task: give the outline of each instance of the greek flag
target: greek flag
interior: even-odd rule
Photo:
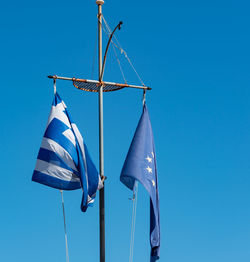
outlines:
[[[73,190],[82,188],[83,192],[81,206],[81,210],[85,212],[89,204],[93,203],[97,191],[102,185],[100,177],[95,166],[90,157],[89,153],[81,135],[76,125],[71,120],[65,104],[57,92],[55,94],[47,125],[40,149],[38,154],[36,166],[31,180],[48,186],[62,190]]]

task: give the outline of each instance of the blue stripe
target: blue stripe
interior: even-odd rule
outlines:
[[[32,180],[33,181],[43,184],[47,186],[52,187],[57,189],[66,190],[73,190],[81,188],[80,182],[65,181],[48,175],[41,172],[35,170],[33,173]]]
[[[37,159],[39,159],[63,168],[68,170],[72,172],[78,177],[79,177],[79,173],[68,166],[56,153],[47,149],[41,148],[40,148]]]
[[[72,142],[62,134],[62,133],[68,129],[69,129],[69,127],[63,123],[63,122],[56,118],[54,118],[49,125],[46,130],[44,136],[45,137],[55,141],[56,142],[66,150],[70,155],[75,163],[76,166],[78,166],[78,158],[76,150],[76,148]]]
[[[81,151],[79,147],[79,145],[77,142],[77,151],[79,159],[79,167],[78,165],[79,170],[81,185],[83,192],[81,204],[81,209],[84,213],[87,210],[88,190],[87,186],[86,175],[84,166],[83,157],[81,153],[80,153]]]
[[[64,112],[67,116],[67,118],[68,118],[71,125],[76,122],[72,121],[72,118],[70,114],[66,108]]]
[[[60,94],[56,93],[53,100],[52,105],[55,106],[58,104],[62,102],[62,100],[59,95]]]

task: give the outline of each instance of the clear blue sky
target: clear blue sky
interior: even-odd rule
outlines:
[[[155,138],[160,188],[161,220],[161,262],[250,262],[250,256],[250,142],[249,136],[250,124],[250,33],[249,2],[241,0],[178,1],[121,1],[107,0],[103,7],[104,15],[112,28],[121,20],[125,23],[117,36],[145,83],[153,88],[146,96]],[[65,261],[63,223],[60,199],[60,193],[56,190],[31,182],[31,178],[53,97],[52,81],[45,77],[52,74],[90,78],[96,38],[96,6],[94,0],[50,1],[27,1],[3,1],[0,12],[1,32],[0,54],[1,98],[1,146],[0,235],[1,261],[50,262]],[[119,182],[120,171],[141,112],[141,93],[132,89],[104,94],[105,174],[108,178],[106,185],[106,250],[108,262],[128,262],[131,216],[130,191]],[[81,191],[65,192],[65,200],[68,229],[70,262],[84,261],[97,262],[99,258],[98,248],[98,199],[85,215],[80,212]],[[98,166],[98,94],[82,92],[66,82],[58,82],[58,90],[83,135],[95,162]],[[137,223],[135,241],[135,262],[149,261],[149,201],[144,189],[139,187]],[[112,51],[108,59],[105,80],[122,81]],[[124,63],[125,73],[129,82],[139,84],[130,68]]]

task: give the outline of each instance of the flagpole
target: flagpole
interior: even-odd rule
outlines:
[[[99,213],[100,233],[100,262],[105,262],[105,202],[104,185],[103,187],[99,192]],[[104,176],[104,162],[103,139],[103,87],[101,84],[99,91],[99,172],[102,179]],[[99,80],[101,83],[102,79],[102,6],[105,2],[102,0],[96,0],[96,4],[98,5],[98,48],[99,52],[98,56],[99,68]]]

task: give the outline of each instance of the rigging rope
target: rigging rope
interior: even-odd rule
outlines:
[[[122,68],[121,64],[116,51],[115,49],[115,45],[118,49],[118,45],[117,47],[111,39],[112,46],[117,62],[121,73],[123,78],[124,82],[127,83],[124,72]],[[106,31],[105,27],[102,26],[103,30],[109,38],[111,34],[111,31],[109,27],[107,27],[109,26],[105,24],[107,28],[108,32]]]
[[[133,190],[133,195],[132,202],[133,200],[132,215],[132,221],[131,230],[130,247],[130,251],[129,262],[133,262],[133,258],[134,244],[135,226],[136,220],[137,204],[138,194],[138,181],[135,181],[134,187]],[[143,96],[142,101],[144,107],[146,100],[146,92],[147,91],[143,90]]]
[[[136,219],[137,203],[138,186],[138,182],[136,180],[133,191],[133,195],[132,202],[133,200],[132,215],[132,219],[131,232],[130,245],[130,249],[129,262],[133,262],[133,258],[134,244],[135,225]]]
[[[121,54],[125,54],[124,55],[131,67],[134,71],[139,80],[144,87],[145,85],[140,76],[136,70],[133,64],[125,51],[122,47],[115,35],[113,37],[116,41],[118,43],[115,43],[112,39],[111,42],[114,46],[120,50]],[[112,32],[107,22],[104,17],[105,16],[102,16],[104,23],[108,31],[108,32],[109,37],[111,33]],[[106,30],[104,28],[102,24],[102,28],[103,28],[105,33],[107,34]]]
[[[60,190],[62,202],[62,206],[63,214],[64,224],[65,240],[66,256],[66,262],[69,262],[69,258],[68,247],[67,235],[66,226],[66,221],[65,212],[64,203],[63,194],[63,190]]]
[[[117,60],[117,62],[119,66],[123,79],[125,83],[127,83],[123,70],[119,59],[115,49],[114,45],[112,45],[113,50]]]

